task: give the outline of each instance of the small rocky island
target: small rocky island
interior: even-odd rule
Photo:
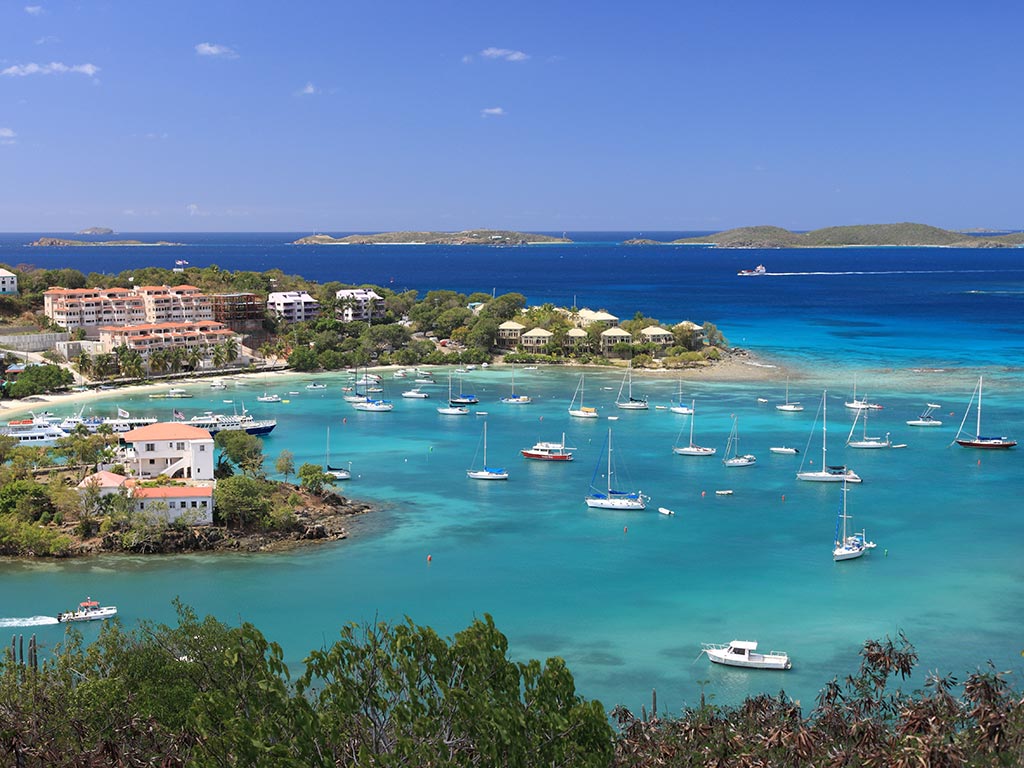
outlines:
[[[1024,233],[978,236],[917,223],[899,223],[895,224],[862,225],[829,227],[805,232],[795,232],[773,226],[742,227],[704,236],[680,239],[658,244],[689,245],[713,245],[724,248],[807,248],[877,246],[923,246],[969,248],[1016,247],[1024,244]],[[650,245],[653,241],[637,239],[625,242],[629,245]]]
[[[296,245],[396,244],[417,245],[487,245],[496,246],[564,243],[571,243],[571,239],[538,234],[499,230],[485,230],[454,232],[421,232],[407,231],[380,233],[367,235],[359,234],[338,238],[329,235],[317,234],[301,238],[292,243]]]
[[[148,243],[136,240],[92,241],[88,241],[49,237],[41,237],[37,240],[27,245],[31,247],[92,247],[115,246],[181,246],[181,243],[162,241]]]
[[[105,227],[90,227],[74,233],[78,235],[110,235],[114,232],[112,229]]]

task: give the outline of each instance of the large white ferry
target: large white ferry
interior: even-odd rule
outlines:
[[[68,432],[55,425],[45,418],[34,415],[30,418],[10,420],[5,426],[0,427],[0,434],[16,438],[21,446],[53,446],[57,440],[68,436]]]
[[[255,435],[267,435],[277,426],[277,421],[273,419],[256,419],[243,408],[242,414],[216,414],[211,411],[207,411],[202,415],[192,417],[187,424],[209,431],[213,436],[221,431],[244,431],[248,434]]]

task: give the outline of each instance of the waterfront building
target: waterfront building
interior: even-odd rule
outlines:
[[[200,480],[201,484],[182,484],[154,487],[139,486],[136,480],[110,471],[100,471],[86,477],[77,486],[77,490],[81,495],[94,488],[101,498],[124,492],[131,498],[133,508],[165,523],[171,523],[183,517],[192,525],[208,525],[212,523],[213,502],[213,483]]]
[[[510,320],[500,324],[498,327],[498,333],[497,342],[499,347],[506,349],[514,349],[519,345],[522,334],[526,327],[519,323]]]
[[[364,289],[344,289],[336,291],[336,297],[338,304],[336,311],[337,318],[343,322],[361,321],[370,323],[374,321],[383,319],[386,311],[384,298],[372,290]]]
[[[632,335],[620,327],[616,326],[605,330],[600,334],[602,354],[607,355],[611,353],[614,345],[621,342],[632,343]]]
[[[585,349],[589,346],[589,334],[581,328],[574,327],[568,330],[563,341],[563,348],[568,351],[572,350]]]
[[[144,302],[146,322],[151,323],[178,322],[199,322],[213,319],[212,302],[210,297],[201,293],[195,286],[183,284],[175,287],[161,286],[142,286],[134,289]]]
[[[520,338],[520,343],[525,351],[534,352],[543,352],[545,347],[554,335],[551,331],[539,327],[522,334]]]
[[[320,304],[305,291],[288,291],[284,292],[270,292],[267,301],[267,308],[278,317],[288,322],[299,322],[312,320],[318,317],[320,313]]]
[[[100,326],[123,326],[147,323],[180,322],[196,322],[213,319],[211,300],[194,286],[182,285],[175,287],[163,286],[144,286],[133,288],[84,289],[49,288],[44,293],[44,314],[55,323],[70,331],[80,328],[93,330]]]
[[[131,468],[137,478],[151,478],[163,475],[173,478],[212,480],[214,467],[214,441],[209,431],[177,422],[160,422],[128,431],[121,436],[123,464]]]
[[[230,339],[234,339],[240,352],[242,348],[242,340],[240,336],[222,324],[212,321],[191,323],[185,322],[173,322],[124,326],[106,326],[99,328],[99,340],[104,352],[111,352],[118,347],[125,346],[140,353],[144,360],[148,360],[153,352],[181,347],[187,350],[197,347],[204,351],[204,357],[211,356],[213,347]]]
[[[213,319],[238,332],[258,331],[262,328],[262,324],[266,314],[267,305],[258,295],[251,293],[210,294]]]
[[[652,343],[664,348],[674,345],[675,336],[672,332],[658,326],[651,325],[645,328],[640,331],[641,341],[645,343]]]
[[[581,327],[586,328],[592,325],[596,325],[606,328],[610,328],[614,326],[619,322],[619,318],[609,313],[602,311],[594,311],[584,308],[579,310],[576,314],[577,321]]]
[[[19,292],[17,278],[16,274],[0,267],[0,294],[16,294]]]

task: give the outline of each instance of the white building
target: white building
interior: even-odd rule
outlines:
[[[520,342],[522,334],[526,327],[520,323],[510,320],[499,324],[498,329],[497,342],[500,347],[508,349],[514,349]]]
[[[0,294],[17,294],[18,292],[17,276],[8,270],[0,268]]]
[[[210,525],[213,520],[213,482],[200,485],[173,485],[153,487],[139,486],[136,480],[108,471],[101,471],[87,477],[78,484],[77,490],[84,495],[89,488],[95,488],[101,498],[125,491],[130,499],[134,509],[147,514],[151,521],[170,523],[183,517],[191,525]]]
[[[536,352],[542,352],[544,348],[551,340],[554,335],[551,331],[539,327],[522,334],[520,338],[520,342],[525,351]]]
[[[126,446],[124,450],[124,463],[133,470],[136,477],[149,478],[164,475],[173,478],[201,480],[212,480],[214,467],[214,441],[209,432],[186,424],[171,422],[162,422],[134,429],[123,434],[121,438]]]
[[[344,322],[360,321],[367,322],[384,318],[386,312],[384,299],[373,291],[366,289],[343,289],[336,292],[336,298],[339,303],[336,313],[338,319]]]
[[[606,355],[610,354],[615,344],[621,342],[632,343],[632,335],[620,327],[616,326],[605,330],[600,335],[602,353]]]
[[[82,289],[49,288],[44,293],[44,314],[56,323],[70,331],[79,328],[89,329],[99,326],[121,326],[175,322],[203,322],[213,320],[212,299],[191,285],[173,286],[141,286],[132,288]]]
[[[320,313],[320,304],[305,291],[289,291],[285,292],[271,292],[268,296],[267,304],[268,310],[287,322],[299,322],[312,320],[318,317]]]
[[[643,342],[647,342],[659,345],[665,347],[674,344],[674,336],[672,332],[658,326],[651,325],[641,330],[640,335]]]

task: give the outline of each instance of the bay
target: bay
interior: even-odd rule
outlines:
[[[1020,403],[1024,277],[1020,250],[844,249],[769,251],[666,247],[630,248],[593,236],[577,245],[528,248],[336,247],[296,250],[288,236],[217,236],[183,249],[107,248],[88,251],[89,269],[108,272],[181,258],[231,269],[280,267],[315,279],[428,289],[520,291],[531,301],[604,308],[625,318],[638,309],[665,322],[709,320],[772,366],[769,382],[684,382],[684,396],[697,399],[696,441],[719,449],[714,459],[675,456],[670,447],[688,437],[689,419],[666,411],[620,412],[612,404],[621,379],[612,372],[587,373],[587,399],[605,418],[583,423],[566,415],[579,371],[545,368],[516,371],[516,389],[535,398],[529,407],[502,405],[512,380],[509,368],[474,371],[464,376],[464,389],[480,395],[487,416],[443,417],[434,411],[447,386],[435,386],[430,401],[400,399],[401,383],[387,380],[394,413],[357,413],[341,401],[342,374],[320,374],[328,390],[305,391],[310,376],[240,382],[222,393],[194,384],[195,400],[175,403],[190,415],[243,403],[258,417],[274,415],[281,423],[264,444],[269,458],[290,449],[298,462],[323,462],[327,424],[331,425],[331,464],[352,460],[355,478],[344,491],[379,504],[382,510],[354,521],[349,541],[274,555],[111,557],[56,563],[3,562],[3,618],[56,613],[88,594],[118,606],[123,621],[173,619],[173,596],[227,621],[250,620],[284,647],[290,663],[333,639],[342,622],[410,618],[451,634],[486,611],[509,637],[514,657],[566,657],[582,694],[639,709],[655,686],[670,710],[698,701],[702,685],[717,702],[734,703],[750,693],[785,691],[807,704],[829,678],[854,670],[863,640],[904,631],[921,652],[921,669],[963,673],[988,660],[1020,674],[1019,618],[1024,600],[1024,572],[1014,531],[1024,477],[1019,451],[981,452],[950,446],[979,373],[986,375],[985,431],[1022,436],[1024,409]],[[866,481],[850,491],[849,512],[879,547],[860,561],[833,564],[830,554],[840,489],[794,480],[801,459],[820,460],[820,427],[815,430],[815,403],[829,389],[829,462],[850,464]],[[631,482],[677,514],[589,512],[582,502],[612,426],[622,485]],[[735,637],[790,652],[795,669],[783,675],[714,668],[697,656],[701,642],[725,642]],[[859,392],[886,406],[871,416],[871,431],[909,445],[900,451],[845,450],[853,376]],[[0,262],[73,267],[78,250],[23,249],[25,238],[0,237]],[[569,465],[527,462],[517,452],[539,440],[559,440],[563,431],[578,451]],[[508,484],[466,480],[487,418],[489,461],[509,468]],[[735,415],[744,451],[759,456],[752,469],[725,469],[719,460]],[[115,394],[92,409],[109,414],[116,407],[169,418],[171,404]],[[666,406],[678,388],[674,378],[637,377],[633,389]],[[943,405],[940,430],[906,427],[927,401]],[[778,413],[790,371],[790,398],[806,404],[803,414]],[[759,263],[778,276],[738,279],[736,271]],[[59,641],[63,627],[32,627],[47,646]],[[288,404],[256,403],[264,389],[279,392]],[[798,445],[797,457],[769,454],[769,445]]]

